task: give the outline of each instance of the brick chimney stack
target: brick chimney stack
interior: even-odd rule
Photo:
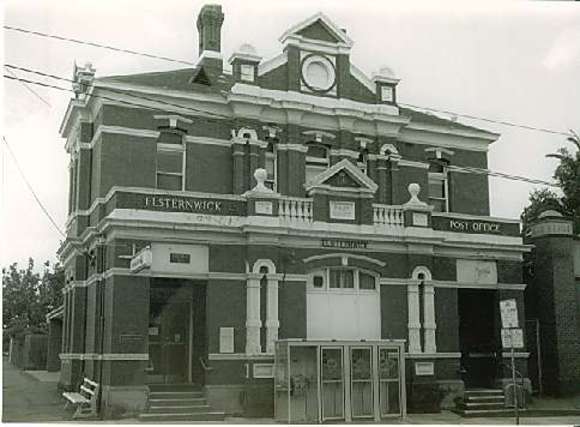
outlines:
[[[221,53],[221,28],[224,20],[224,16],[221,5],[211,4],[204,5],[199,13],[197,20],[197,26],[199,38],[199,61],[206,67],[213,68],[213,71],[221,72],[223,68],[223,61]]]

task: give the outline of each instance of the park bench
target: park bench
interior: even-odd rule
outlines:
[[[99,384],[85,377],[81,386],[79,392],[65,392],[61,395],[66,399],[65,410],[69,404],[75,405],[76,409],[73,415],[73,419],[88,418],[97,416],[97,403],[99,387]]]

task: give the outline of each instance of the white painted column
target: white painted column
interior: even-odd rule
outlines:
[[[424,320],[423,326],[424,334],[424,351],[427,353],[436,353],[436,333],[435,310],[435,299],[434,301],[435,290],[433,284],[424,284],[423,318]]]
[[[278,338],[279,323],[278,312],[278,280],[275,275],[268,275],[267,280],[267,300],[266,331],[266,353],[275,353],[275,342]]]
[[[421,353],[421,348],[420,329],[421,331],[420,314],[419,289],[418,284],[412,284],[407,286],[408,296],[408,324],[409,346],[409,353]]]
[[[247,281],[247,292],[246,297],[247,301],[246,308],[246,354],[256,354],[261,353],[260,336],[261,321],[260,318],[260,278],[263,276],[259,274],[249,274]]]

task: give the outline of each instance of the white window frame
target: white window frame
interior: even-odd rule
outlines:
[[[447,168],[443,165],[443,172],[428,172],[428,182],[429,186],[433,181],[439,183],[443,182],[443,187],[444,197],[436,197],[429,194],[429,199],[432,200],[445,201],[445,210],[442,212],[449,212],[449,198],[448,177]]]
[[[310,156],[306,155],[305,162],[305,172],[309,169],[318,171],[317,175],[323,172],[330,167],[330,149],[326,146],[322,144],[316,143],[312,143],[307,146],[313,146],[320,147],[324,149],[326,153],[326,157],[325,158]],[[305,176],[309,174],[305,173]],[[307,184],[310,181],[306,181]]]
[[[392,86],[388,85],[382,85],[381,88],[381,100],[382,102],[386,102],[393,103],[394,101],[394,89]],[[386,89],[388,92],[388,97],[386,96],[387,94]]]
[[[271,183],[273,187],[271,187],[274,192],[277,192],[277,170],[278,166],[277,163],[277,149],[276,145],[272,143],[272,152],[266,151],[265,154],[265,162],[268,158],[273,160],[273,175],[272,179],[267,179],[266,178],[265,183]],[[265,168],[267,171],[266,167]]]
[[[156,160],[156,171],[155,175],[156,183],[156,188],[159,189],[158,182],[158,178],[159,174],[163,175],[176,176],[181,176],[181,191],[185,191],[185,184],[186,160],[186,152],[184,144],[175,144],[157,143],[157,150],[156,155],[160,152],[178,152],[182,153],[182,168],[181,173],[167,172],[159,171],[158,168],[157,157]]]
[[[344,293],[357,294],[361,293],[365,294],[372,293],[377,293],[379,290],[379,279],[377,274],[369,270],[353,267],[334,266],[311,272],[308,276],[308,286],[309,292],[314,292],[325,293],[329,292],[334,293]],[[353,271],[353,288],[330,288],[330,270],[348,270]],[[374,289],[360,289],[360,272],[373,276],[375,280],[375,285]],[[319,276],[323,277],[323,286],[319,288],[314,286],[314,276]]]
[[[243,81],[254,82],[255,80],[255,69],[254,65],[246,64],[240,64],[240,79]]]

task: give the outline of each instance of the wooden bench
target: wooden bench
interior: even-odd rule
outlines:
[[[65,410],[69,404],[75,405],[76,409],[73,415],[73,419],[88,418],[97,416],[97,403],[99,388],[99,384],[87,378],[84,378],[79,392],[65,392],[61,395],[66,399]]]

